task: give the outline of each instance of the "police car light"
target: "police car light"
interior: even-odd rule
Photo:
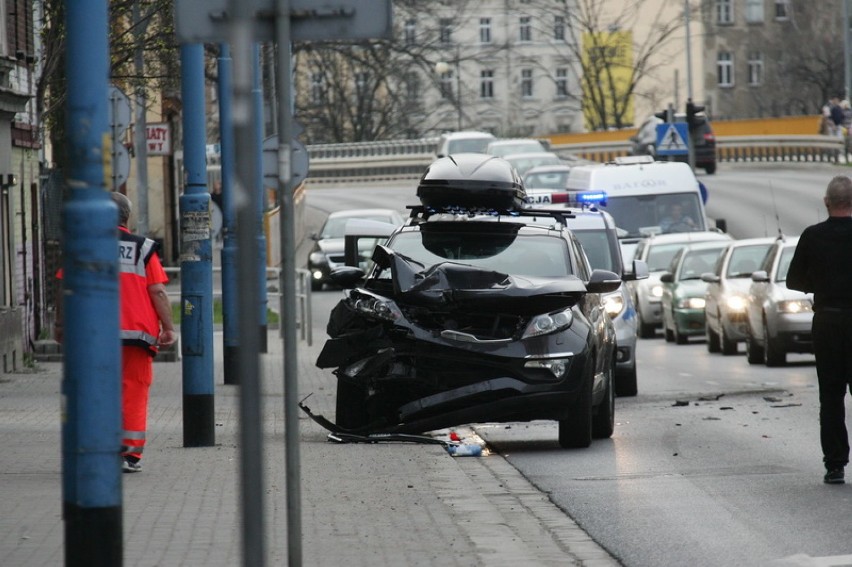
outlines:
[[[550,194],[550,199],[551,203],[569,203],[569,194],[565,192],[555,192]]]
[[[576,194],[576,199],[578,203],[583,204],[600,204],[606,206],[607,196],[605,192],[600,191],[598,192],[582,192]]]

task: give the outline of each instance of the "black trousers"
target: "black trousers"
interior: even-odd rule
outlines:
[[[819,310],[813,316],[813,337],[819,388],[820,412],[820,436],[824,462],[826,469],[842,468],[848,464],[850,448],[845,421],[845,396],[848,389],[852,393],[852,310]]]

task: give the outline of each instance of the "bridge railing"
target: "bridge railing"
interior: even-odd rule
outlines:
[[[435,157],[438,138],[315,145],[308,146],[310,160],[309,183],[335,182],[345,178],[348,182],[362,182],[418,178]],[[762,135],[758,136],[731,136],[717,137],[717,158],[722,162],[802,161],[811,162],[837,162],[851,152],[846,140],[830,136],[814,135]],[[623,141],[552,145],[551,150],[562,156],[571,155],[602,162],[611,161],[616,157],[629,155],[630,140]]]

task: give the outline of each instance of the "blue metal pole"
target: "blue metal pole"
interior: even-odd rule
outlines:
[[[260,352],[264,353],[268,352],[267,331],[268,327],[267,308],[268,304],[266,270],[266,239],[263,220],[266,199],[263,169],[263,151],[258,151],[256,157],[256,179],[258,195],[257,204],[258,250],[258,270],[259,294]],[[252,98],[255,109],[254,113],[257,142],[257,147],[262,149],[264,137],[264,126],[263,101],[260,60],[260,45],[255,43],[253,47],[253,58],[254,64]]]
[[[181,242],[181,337],[183,380],[183,430],[185,447],[210,446],[215,445],[213,352],[212,259],[210,196],[207,189],[205,120],[206,116],[204,85],[204,50],[201,44],[181,45],[181,72],[183,111],[185,190],[179,201]]]
[[[65,177],[71,192],[62,209],[63,229],[63,309],[65,358],[62,385],[62,466],[63,517],[65,524],[65,566],[121,565],[123,556],[120,448],[121,440],[121,388],[118,280],[118,214],[106,187],[105,160],[111,156],[108,105],[109,54],[107,37],[108,23],[106,0],[80,0],[66,4],[67,112],[68,167]]]
[[[239,384],[238,359],[239,340],[237,306],[237,282],[236,255],[237,251],[235,210],[233,204],[235,165],[234,134],[232,111],[232,60],[230,54],[230,46],[226,43],[221,43],[218,64],[218,88],[220,127],[223,221],[224,240],[221,252],[221,266],[223,317],[223,348],[224,384]]]

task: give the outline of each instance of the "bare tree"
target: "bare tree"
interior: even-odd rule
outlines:
[[[616,3],[611,0],[531,0],[528,6],[550,16],[538,20],[549,26],[565,26],[556,35],[565,34],[553,45],[574,68],[576,88],[567,94],[582,106],[588,130],[601,130],[631,126],[634,96],[652,96],[639,90],[642,81],[670,62],[661,53],[684,27],[682,4],[674,1],[628,0]],[[551,29],[541,31],[554,35]]]

